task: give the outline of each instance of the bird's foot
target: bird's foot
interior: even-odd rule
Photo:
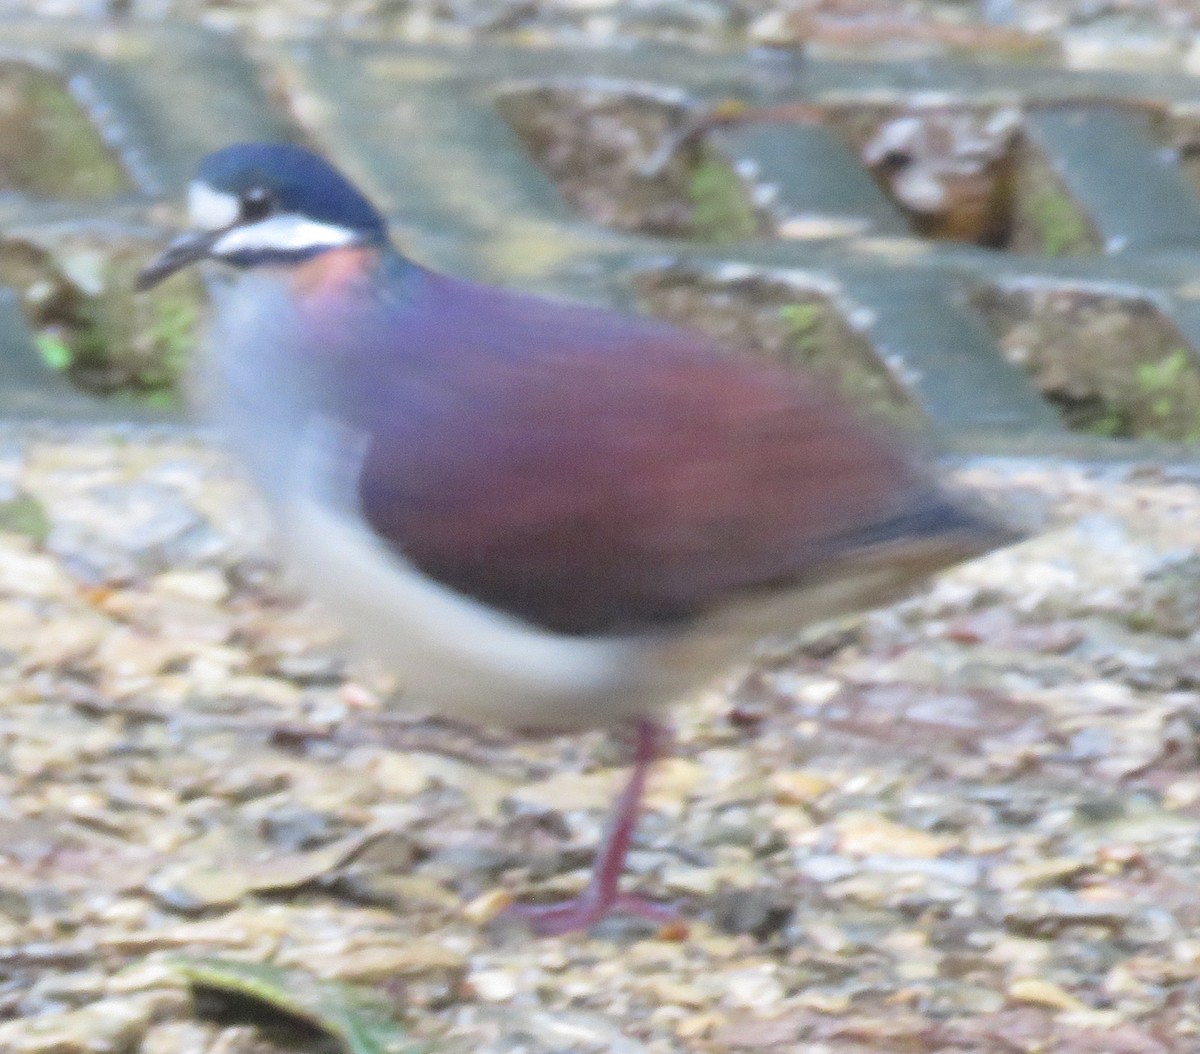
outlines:
[[[611,897],[598,897],[590,889],[579,896],[558,902],[543,904],[513,903],[504,910],[504,915],[521,919],[539,936],[554,936],[589,928],[610,915],[623,914],[643,918],[666,927],[682,926],[682,917],[672,905],[655,902],[633,894],[617,894]]]
[[[625,914],[643,918],[684,933],[686,929],[678,912],[672,906],[654,902],[635,895],[620,893],[618,888],[650,767],[658,753],[660,741],[665,737],[662,729],[649,719],[642,719],[634,727],[634,762],[628,783],[618,798],[606,833],[596,858],[589,884],[579,896],[555,903],[543,904],[510,904],[503,913],[522,919],[539,935],[551,936],[588,928],[611,914]]]

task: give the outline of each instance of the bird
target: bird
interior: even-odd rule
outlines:
[[[667,741],[661,710],[745,657],[759,639],[895,600],[933,572],[1015,541],[1020,535],[972,498],[950,490],[931,456],[892,432],[867,423],[813,377],[720,345],[706,336],[653,318],[481,284],[426,268],[393,246],[383,213],[324,156],[297,145],[265,142],[232,144],[201,159],[187,193],[188,227],[139,272],[141,291],[202,260],[225,264],[195,385],[204,411],[260,489],[279,529],[283,554],[310,592],[342,618],[350,636],[398,673],[403,702],[443,717],[521,732],[558,735],[605,726],[632,733],[633,764],[581,893],[551,905],[514,899],[507,910],[544,935],[586,929],[615,911],[666,923],[678,917],[675,907],[621,891],[620,882],[648,773]]]

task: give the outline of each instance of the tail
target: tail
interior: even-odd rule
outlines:
[[[976,497],[953,494],[937,488],[924,492],[900,513],[840,537],[837,543],[849,549],[869,549],[882,546],[931,544],[945,550],[947,564],[969,559],[1024,541],[1029,536],[1027,532],[1008,522]]]

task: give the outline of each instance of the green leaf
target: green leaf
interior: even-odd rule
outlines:
[[[66,370],[72,363],[74,358],[73,349],[59,337],[51,333],[38,333],[35,338],[35,344],[43,361],[49,368],[59,371]]]
[[[1118,409],[1110,408],[1094,420],[1086,424],[1085,430],[1094,435],[1106,437],[1118,437],[1126,433],[1128,428],[1126,420]]]
[[[811,303],[786,304],[779,308],[780,319],[788,326],[794,336],[801,337],[810,335],[821,322],[823,310],[820,305]]]
[[[693,224],[699,239],[717,242],[727,242],[754,237],[758,232],[758,221],[748,192],[731,164],[718,154],[710,151],[692,173],[688,187],[688,195],[693,206]]]
[[[1137,368],[1136,375],[1139,386],[1146,392],[1158,392],[1173,387],[1181,377],[1188,364],[1188,354],[1183,348],[1175,350],[1156,363],[1142,363]]]
[[[158,389],[148,393],[142,398],[142,402],[148,407],[167,410],[176,409],[181,405],[180,397],[175,391],[168,389]]]
[[[291,1017],[318,1029],[340,1043],[348,1054],[415,1054],[418,1048],[406,1044],[405,1032],[388,1016],[388,1002],[369,990],[333,982],[323,982],[304,972],[269,965],[214,958],[175,959],[175,965],[194,989],[226,993],[262,1003],[276,1013]]]
[[[1046,187],[1035,193],[1028,204],[1031,221],[1042,240],[1042,251],[1048,256],[1070,255],[1085,249],[1090,239],[1090,229],[1079,209],[1068,195],[1054,187]]]
[[[0,531],[22,535],[29,538],[37,544],[42,544],[48,536],[51,526],[48,516],[43,506],[33,497],[27,494],[18,494],[8,500],[0,503]]]
[[[789,341],[796,350],[805,355],[815,355],[820,349],[822,324],[825,318],[825,311],[822,305],[815,303],[798,303],[784,305],[779,308],[779,318],[787,328]]]

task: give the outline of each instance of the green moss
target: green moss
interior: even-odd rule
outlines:
[[[779,309],[780,317],[788,328],[792,340],[801,350],[815,350],[819,329],[823,319],[824,311],[821,305],[814,303],[787,304]]]
[[[1139,364],[1136,372],[1137,382],[1142,391],[1149,394],[1168,393],[1178,384],[1189,364],[1188,352],[1182,348],[1176,348],[1159,361]]]
[[[72,376],[86,386],[109,392],[121,391],[162,405],[165,399],[172,406],[192,346],[198,317],[197,290],[187,282],[171,284],[141,295],[132,294],[133,270],[127,260],[114,260],[105,276],[105,287],[101,295],[89,299],[81,311],[73,352]]]
[[[924,422],[921,414],[904,395],[868,346],[848,328],[836,311],[823,298],[810,301],[785,304],[778,308],[778,317],[785,327],[785,357],[796,365],[819,374],[850,402],[862,408],[869,414],[894,426],[917,428]]]
[[[146,256],[145,248],[133,245],[99,246],[70,238],[49,249],[22,242],[0,242],[0,282],[17,289],[43,361],[49,368],[66,373],[73,382],[94,393],[136,400],[156,407],[173,407],[180,402],[178,391],[193,346],[203,292],[198,278],[186,274],[145,294],[133,293],[134,276]]]
[[[1039,236],[1043,253],[1048,256],[1073,255],[1091,250],[1092,238],[1090,229],[1078,208],[1065,192],[1052,188],[1043,188],[1028,201],[1030,218]]]
[[[726,157],[693,128],[694,116],[682,105],[619,89],[545,85],[501,93],[493,102],[533,158],[547,172],[566,201],[594,221],[609,227],[663,237],[725,242],[754,237],[765,229],[765,219],[756,213],[750,192]]]
[[[1016,170],[1011,233],[1007,248],[1016,252],[1034,253],[1057,257],[1100,254],[1104,247],[1086,214],[1068,192],[1061,178],[1041,152],[1026,139],[1018,145],[1015,158]]]
[[[1131,433],[1131,423],[1126,413],[1122,412],[1120,408],[1109,405],[1101,406],[1097,413],[1089,418],[1081,425],[1080,430],[1095,435],[1109,438],[1128,437]]]
[[[1007,290],[985,287],[972,298],[1012,360],[1028,371],[1046,397],[1058,407],[1069,429],[1107,437],[1192,442],[1200,440],[1200,366],[1174,326],[1149,301],[1117,297],[1069,287]]]
[[[836,390],[870,416],[894,426],[920,428],[928,424],[874,352],[868,341],[848,324],[833,302],[819,292],[807,293],[787,285],[756,278],[724,280],[685,271],[670,270],[641,276],[638,281],[639,299],[650,312],[711,335],[718,345],[734,353],[748,353],[785,366],[818,375],[829,388]]]
[[[25,493],[19,493],[0,503],[0,532],[23,535],[36,544],[42,544],[50,533],[51,524],[45,509],[37,499]]]
[[[1200,373],[1185,348],[1175,348],[1159,361],[1139,364],[1136,373],[1136,382],[1140,397],[1153,424],[1147,430],[1150,435],[1192,441],[1200,440],[1200,406],[1191,405],[1200,389]]]
[[[0,186],[39,197],[87,200],[113,196],[130,188],[125,174],[91,122],[59,80],[49,73],[19,64],[0,64]]]
[[[45,364],[51,369],[58,371],[62,371],[69,368],[74,358],[73,350],[59,334],[51,331],[44,331],[36,334],[35,341],[38,350]]]
[[[688,187],[688,196],[693,208],[692,220],[695,238],[713,242],[730,242],[754,237],[759,231],[759,223],[745,186],[729,162],[713,150],[706,150],[691,175]]]

